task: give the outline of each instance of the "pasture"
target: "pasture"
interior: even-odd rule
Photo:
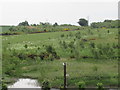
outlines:
[[[73,31],[66,31],[41,33],[27,34],[16,35],[6,36],[0,36],[1,39],[2,37],[2,48],[3,54],[2,52],[3,58],[3,78],[4,76],[6,82],[9,82],[11,77],[17,78],[22,77],[26,77],[35,78],[39,80],[40,84],[45,80],[49,80],[51,87],[55,87],[59,88],[63,86],[63,67],[62,63],[67,61],[67,72],[68,76],[67,79],[67,83],[68,87],[78,87],[77,84],[78,82],[83,81],[86,83],[86,87],[96,87],[96,83],[103,83],[104,86],[115,87],[118,85],[118,47],[118,30],[117,28],[111,29],[103,29],[101,28],[97,29],[85,28],[85,29]]]

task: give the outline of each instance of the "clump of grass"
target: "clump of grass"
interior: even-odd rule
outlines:
[[[44,80],[42,83],[42,89],[45,90],[50,90],[50,84],[49,80]]]
[[[94,66],[93,66],[92,70],[93,68],[93,71],[97,72],[98,71],[98,67],[96,65]]]
[[[81,81],[76,84],[79,88],[80,89],[84,90],[83,89],[85,88],[85,84],[87,84],[83,81]]]
[[[97,83],[97,89],[100,90],[104,90],[103,85],[103,83]]]

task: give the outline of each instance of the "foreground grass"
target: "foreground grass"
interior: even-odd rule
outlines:
[[[96,83],[101,82],[106,86],[114,86],[118,85],[118,67],[117,60],[104,61],[88,60],[60,60],[58,61],[47,61],[37,62],[33,64],[30,65],[30,64],[26,66],[26,65],[22,67],[23,71],[22,77],[26,77],[37,78],[39,80],[40,84],[45,80],[49,80],[51,84],[52,87],[59,87],[63,86],[63,67],[62,63],[65,62],[67,62],[67,72],[68,76],[67,79],[67,83],[68,87],[77,87],[76,84],[77,83],[80,81],[84,81],[86,83],[87,87],[91,86],[95,87],[96,85]]]

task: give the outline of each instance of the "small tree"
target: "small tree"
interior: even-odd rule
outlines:
[[[19,22],[18,26],[29,26],[28,21],[25,21],[20,23]]]
[[[79,18],[78,24],[81,26],[88,26],[88,21],[86,19],[82,18],[80,20]]]
[[[58,23],[56,22],[52,25],[54,26],[58,26]]]

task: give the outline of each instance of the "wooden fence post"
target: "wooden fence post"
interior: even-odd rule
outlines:
[[[64,88],[66,88],[66,63],[63,63],[64,69]]]

